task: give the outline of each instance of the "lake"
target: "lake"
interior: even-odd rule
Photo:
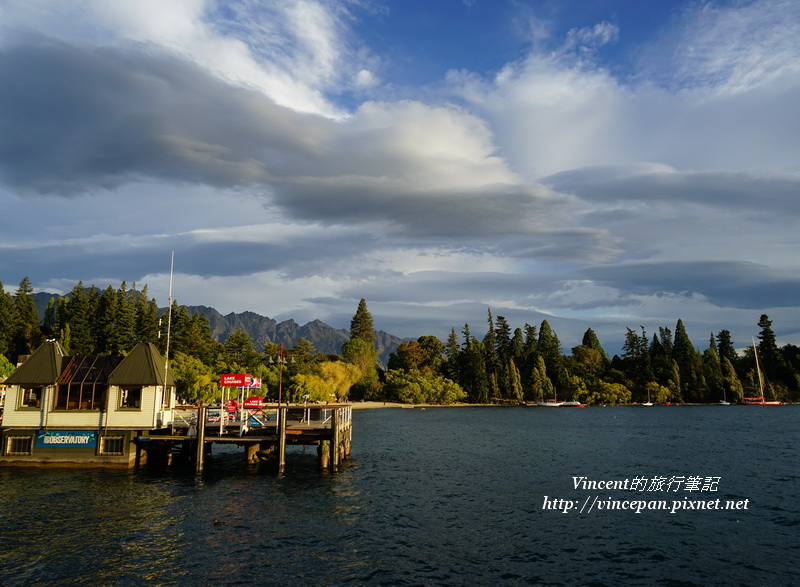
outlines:
[[[262,465],[246,466],[242,450],[216,446],[201,475],[185,470],[83,471],[0,468],[0,501],[4,527],[0,537],[0,584],[180,585],[800,585],[800,480],[798,464],[800,406],[632,406],[580,408],[434,408],[354,410],[352,457],[334,474],[318,471],[315,450],[291,447],[284,476]]]

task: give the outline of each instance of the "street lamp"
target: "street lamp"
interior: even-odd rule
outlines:
[[[285,351],[283,343],[280,343],[278,351],[277,361],[279,369],[278,403],[279,409],[282,402],[282,377],[283,367],[287,362],[285,355]],[[295,362],[293,357],[291,357],[289,362],[293,363]],[[270,363],[274,364],[272,357],[270,357]]]

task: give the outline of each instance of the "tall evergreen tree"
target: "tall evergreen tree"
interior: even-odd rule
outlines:
[[[92,329],[92,325],[96,317],[92,311],[89,291],[84,286],[80,280],[67,296],[67,301],[63,315],[64,324],[69,324],[70,330],[70,352],[79,355],[88,355],[95,353],[95,343]]]
[[[737,366],[739,358],[734,346],[730,331],[726,329],[723,329],[717,335],[717,352],[721,362],[722,361],[727,358],[733,367]]]
[[[557,336],[550,326],[547,320],[543,320],[539,328],[539,336],[537,344],[537,349],[538,355],[542,357],[544,361],[548,378],[556,388],[558,390],[566,389],[568,385],[568,381],[564,378],[566,374],[564,367],[564,360],[560,346],[560,342]]]
[[[495,323],[495,347],[497,351],[498,359],[505,364],[509,359],[513,358],[512,347],[512,333],[511,328],[506,318],[502,316],[497,316]]]
[[[347,361],[357,366],[363,375],[350,391],[354,398],[376,399],[380,397],[381,389],[377,367],[378,354],[375,345],[375,334],[372,315],[368,312],[366,301],[362,298],[351,321],[350,339],[342,345],[342,353]]]
[[[252,374],[260,362],[260,355],[256,350],[251,336],[240,328],[237,328],[234,332],[229,335],[224,343],[220,359],[224,370],[228,372]]]
[[[491,309],[487,309],[488,317],[487,321],[488,325],[487,331],[483,341],[484,346],[486,370],[489,375],[498,373],[498,366],[497,343],[495,333],[495,329],[493,317]]]
[[[135,288],[131,290],[127,290],[127,285],[124,280],[117,291],[118,316],[117,317],[118,341],[121,351],[128,352],[136,345],[136,319]]]
[[[45,337],[50,338],[54,336],[57,332],[56,324],[57,302],[57,297],[51,297],[47,303],[42,321],[42,333]]]
[[[623,357],[626,376],[635,383],[637,395],[640,400],[653,399],[647,397],[646,392],[648,384],[653,381],[653,375],[650,360],[650,351],[646,334],[644,327],[641,327],[641,335],[628,327],[625,342],[623,346]]]
[[[517,402],[523,402],[523,389],[520,372],[515,365],[513,358],[509,358],[506,371],[508,379],[505,386],[509,398]]]
[[[758,325],[761,329],[759,334],[758,355],[761,362],[762,373],[765,378],[778,392],[778,396],[785,396],[790,388],[796,390],[800,380],[778,347],[775,334],[772,328],[772,322],[766,314],[761,314]]]
[[[139,295],[135,295],[136,331],[136,342],[158,343],[159,329],[158,307],[155,299],[148,299],[148,288],[146,284]]]
[[[30,354],[35,347],[41,342],[41,334],[38,315],[34,298],[32,284],[27,276],[21,280],[13,300],[13,322],[11,343],[12,351],[16,356]]]
[[[371,314],[368,310],[366,301],[362,298],[359,303],[356,312],[351,320],[350,329],[350,339],[360,339],[371,344],[375,345],[375,332],[373,322],[373,318]]]
[[[5,290],[1,281],[0,284],[0,355],[10,355],[12,335],[12,328],[14,321],[13,296]]]
[[[588,328],[585,332],[582,339],[582,345],[587,347],[596,351],[606,360],[608,360],[607,355],[598,338],[596,334],[592,328]]]
[[[698,384],[700,375],[698,367],[698,354],[691,342],[685,329],[682,320],[678,319],[675,331],[672,353],[673,358],[677,364],[679,369],[681,381],[681,392],[684,398],[692,401],[696,401],[702,399],[698,394]]]
[[[703,359],[702,380],[704,381],[706,389],[704,400],[708,402],[712,402],[722,400],[726,395],[722,365],[717,353],[716,346],[712,335],[711,343],[703,354]]]
[[[485,345],[480,341],[474,338],[470,338],[463,355],[461,378],[458,382],[467,394],[468,401],[472,403],[488,403],[490,390],[489,377],[486,369],[485,358]]]
[[[123,349],[120,338],[120,332],[118,328],[119,316],[119,301],[116,291],[109,285],[100,296],[99,302],[97,319],[93,323],[93,336],[96,343],[96,349],[99,354],[120,354]]]
[[[462,351],[455,329],[452,327],[445,346],[445,351],[446,361],[443,367],[443,371],[445,376],[453,381],[459,381],[460,366]]]

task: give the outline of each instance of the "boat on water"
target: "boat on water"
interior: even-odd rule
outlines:
[[[566,402],[562,402],[560,407],[586,407],[586,404],[578,402],[579,401],[564,401]]]
[[[557,393],[555,389],[553,389],[553,394],[554,392],[553,398],[545,399],[544,397],[544,393],[542,392],[541,398],[536,405],[542,407],[559,407],[565,402],[558,401],[557,397]]]
[[[775,400],[765,400],[763,378],[761,373],[757,350],[754,338],[752,340],[757,373],[758,375],[760,396],[756,397],[742,397],[744,405],[781,405],[782,402]]]

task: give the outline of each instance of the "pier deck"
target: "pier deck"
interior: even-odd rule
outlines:
[[[352,406],[348,404],[301,405],[267,405],[256,409],[238,408],[233,413],[215,406],[204,406],[181,410],[170,428],[140,439],[140,450],[147,450],[152,446],[166,447],[170,450],[176,445],[181,445],[184,451],[188,450],[194,461],[196,470],[202,471],[204,458],[214,443],[236,444],[245,448],[248,461],[275,460],[279,471],[283,472],[285,468],[285,446],[290,445],[317,445],[321,468],[336,470],[340,462],[349,456],[352,437]]]

